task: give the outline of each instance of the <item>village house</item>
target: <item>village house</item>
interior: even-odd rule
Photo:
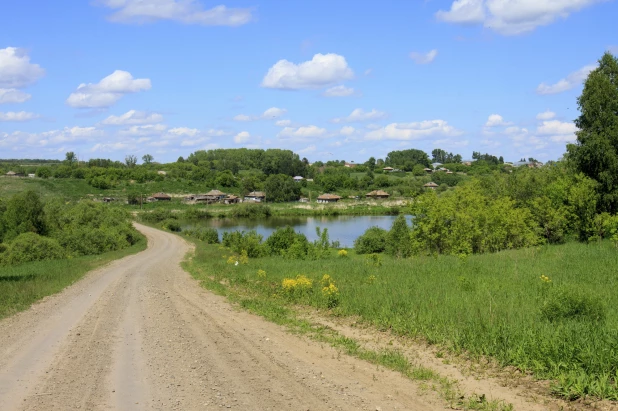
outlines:
[[[264,192],[258,192],[254,191],[244,196],[244,201],[254,202],[259,203],[265,201],[265,197],[266,197]]]
[[[434,190],[438,187],[438,186],[439,185],[434,182],[428,182],[430,183],[426,183],[423,187]]]
[[[432,173],[434,171],[430,168],[424,168],[424,171],[428,173]]]
[[[357,166],[357,164],[353,162],[346,162],[345,161],[344,166],[349,168],[353,168]]]
[[[228,204],[226,205],[240,203],[240,198],[234,195],[229,194],[226,198],[223,199],[224,204]]]
[[[306,197],[300,197],[300,199],[298,201],[302,203],[308,203],[309,201],[310,200]]]
[[[384,166],[383,171],[388,172],[393,172],[394,170],[394,168],[390,167],[385,167]]]
[[[318,197],[317,200],[318,203],[334,203],[338,202],[341,198],[340,196],[332,194],[323,194]]]
[[[374,198],[385,199],[389,197],[389,194],[386,192],[382,190],[375,190],[366,194],[366,197],[369,198]]]
[[[11,171],[10,171],[5,174],[6,177],[23,177],[26,175],[23,173],[19,173]]]
[[[212,190],[202,196],[204,196],[204,201],[209,202],[207,203],[213,202],[217,202],[221,201],[227,197],[228,195],[218,190]]]
[[[293,177],[293,180],[296,182],[300,182],[304,180],[305,179],[301,176],[297,176]]]
[[[161,192],[157,193],[156,193],[146,199],[146,201],[150,202],[161,201],[171,201],[171,196]]]

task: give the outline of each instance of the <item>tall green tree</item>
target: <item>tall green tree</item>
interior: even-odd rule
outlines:
[[[127,155],[125,158],[125,163],[127,167],[132,168],[136,166],[137,162],[137,157],[134,155]]]
[[[294,182],[292,178],[283,174],[275,174],[269,176],[266,180],[264,185],[267,201],[272,202],[281,202],[294,201],[300,199],[301,187],[299,183]]]
[[[144,164],[151,164],[153,162],[154,158],[153,156],[149,154],[146,154],[142,156],[142,160]]]
[[[574,122],[579,129],[576,142],[567,146],[569,158],[578,170],[599,183],[597,190],[600,196],[598,205],[600,210],[612,213],[618,212],[618,59],[607,51],[599,61],[599,67],[591,71],[585,82],[583,91],[578,100],[578,106],[581,114]]]
[[[10,240],[23,233],[30,232],[43,235],[46,233],[44,206],[38,194],[33,191],[26,191],[15,195],[6,202],[6,207],[2,215],[4,230],[4,240]]]
[[[67,152],[65,156],[65,162],[70,166],[74,165],[77,161],[77,157],[75,153],[71,151],[72,152]]]

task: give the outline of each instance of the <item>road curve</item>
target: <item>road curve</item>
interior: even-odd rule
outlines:
[[[280,327],[248,313],[238,311],[223,299],[201,288],[178,264],[192,247],[178,236],[137,224],[137,228],[148,237],[148,250],[126,257],[92,272],[73,286],[0,323],[0,410],[205,410],[218,409],[259,410],[428,410],[443,408],[426,396],[419,397],[415,384],[397,374],[340,354],[332,348],[288,333]]]

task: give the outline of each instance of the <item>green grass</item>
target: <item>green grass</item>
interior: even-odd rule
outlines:
[[[366,258],[350,252],[347,258],[334,257],[316,261],[296,261],[273,257],[253,259],[246,265],[230,266],[222,256],[231,253],[216,246],[200,245],[188,269],[197,277],[218,284],[224,280],[233,289],[249,292],[270,304],[284,307],[300,304],[327,310],[328,300],[322,294],[319,281],[325,273],[331,276],[339,290],[338,306],[331,311],[333,315],[354,316],[377,328],[442,346],[451,352],[477,358],[489,356],[505,366],[510,365],[531,373],[539,378],[553,380],[552,389],[556,395],[570,399],[587,396],[618,400],[618,274],[618,252],[610,242],[588,244],[577,243],[458,258],[446,256],[397,260],[383,255],[381,265],[369,264]],[[549,321],[543,312],[562,288],[575,290],[600,303],[605,314],[605,321],[595,321],[583,316],[565,316],[563,320]],[[294,277],[302,273],[315,281],[310,292],[286,295],[281,288],[281,280]],[[267,280],[259,280],[256,273],[260,269],[267,272]],[[551,282],[547,283],[540,279],[541,274],[549,277]]]
[[[60,291],[83,277],[87,272],[112,261],[145,249],[147,244],[145,237],[136,244],[126,249],[93,256],[87,256],[71,259],[34,262],[13,266],[0,266],[0,319],[26,309],[42,298]]]

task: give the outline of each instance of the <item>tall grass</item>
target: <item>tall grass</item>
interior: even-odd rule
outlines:
[[[588,396],[618,400],[618,274],[618,252],[610,242],[588,244],[574,243],[458,258],[449,256],[427,257],[400,260],[385,256],[378,259],[349,252],[346,258],[336,257],[335,251],[330,259],[311,261],[296,261],[273,257],[250,259],[248,265],[228,265],[223,257],[231,252],[216,247],[199,244],[191,270],[199,278],[211,277],[260,296],[283,306],[298,303],[327,309],[329,303],[321,289],[320,280],[325,273],[330,275],[339,292],[337,306],[332,309],[337,315],[356,316],[378,328],[443,346],[455,353],[465,353],[474,357],[491,356],[504,365],[512,365],[542,378],[554,380],[552,388],[556,394],[571,399]],[[302,273],[313,281],[313,291],[297,294],[292,300],[282,287],[284,278],[292,279]]]
[[[146,246],[146,240],[143,236],[137,243],[128,248],[99,255],[79,257],[79,258],[34,262],[13,266],[0,266],[0,319],[12,314],[26,309],[37,300],[60,291],[80,279],[89,271],[116,259],[144,250]]]

